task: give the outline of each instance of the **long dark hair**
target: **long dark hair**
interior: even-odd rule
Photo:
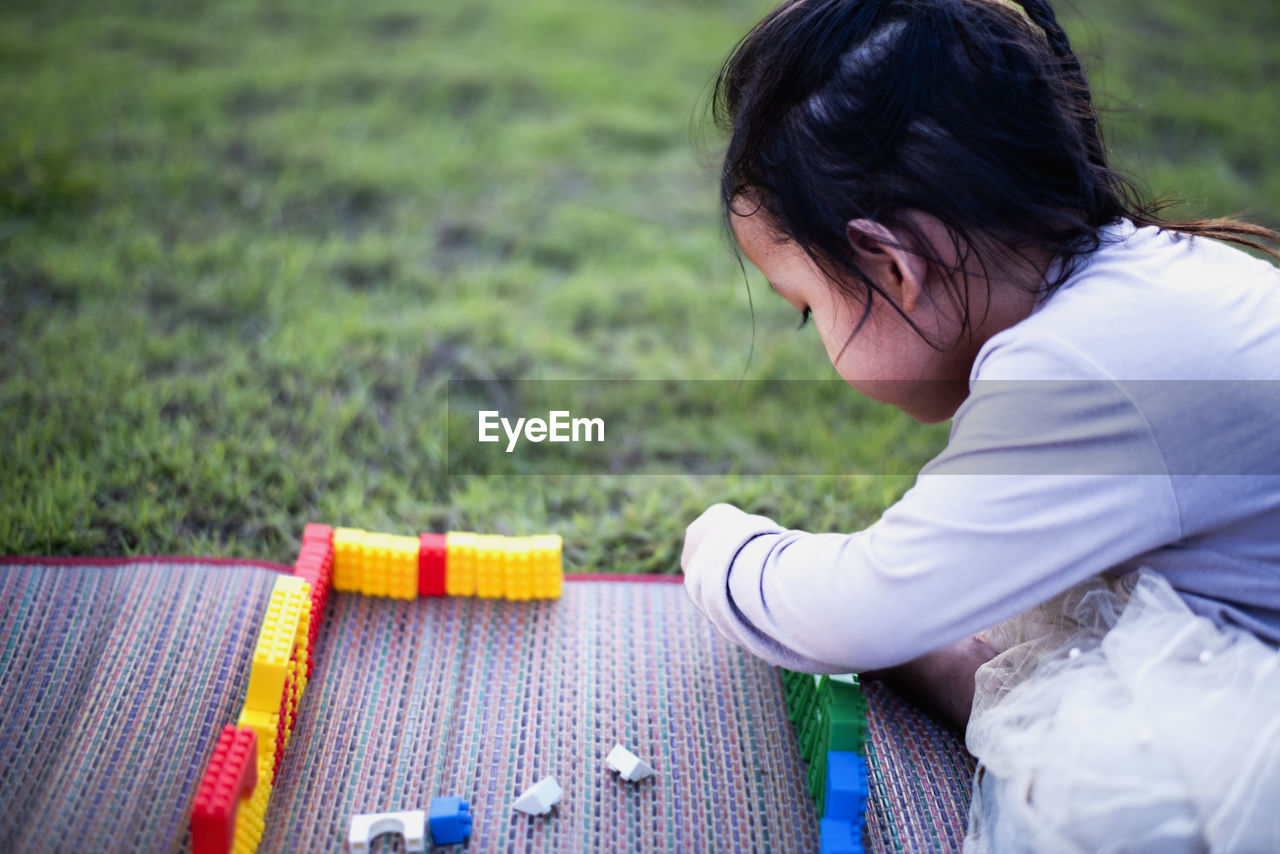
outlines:
[[[1231,219],[1172,220],[1161,217],[1165,204],[1143,200],[1135,185],[1111,168],[1085,75],[1047,1],[1022,1],[1022,12],[1003,0],[787,0],[739,41],[717,78],[711,105],[717,126],[731,134],[720,180],[725,217],[762,210],[782,237],[796,242],[849,298],[864,304],[864,319],[880,289],[859,267],[851,253],[846,224],[866,218],[907,236],[907,249],[929,257],[908,213],[917,210],[935,217],[949,229],[961,264],[950,266],[951,299],[970,330],[968,258],[982,266],[986,250],[1049,254],[1061,261],[1043,288],[1049,293],[1070,275],[1075,259],[1099,247],[1099,228],[1119,220],[1230,241],[1280,257],[1267,243],[1280,243],[1280,233]]]

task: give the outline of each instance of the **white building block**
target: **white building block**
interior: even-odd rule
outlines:
[[[352,817],[349,835],[349,850],[354,854],[362,854],[369,851],[372,840],[384,833],[399,833],[405,840],[405,851],[411,854],[424,854],[426,847],[426,815],[424,810],[362,814]]]
[[[606,758],[606,763],[612,770],[617,771],[624,780],[635,782],[646,778],[654,774],[654,770],[632,753],[619,744],[614,746]]]
[[[562,797],[563,791],[552,775],[543,778],[527,789],[514,801],[513,808],[517,810],[531,815],[547,813]]]

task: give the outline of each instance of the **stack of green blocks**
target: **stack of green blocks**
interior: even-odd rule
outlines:
[[[802,757],[808,764],[807,781],[809,790],[821,814],[825,797],[827,755],[829,751],[852,751],[865,756],[867,704],[856,675],[831,676],[801,673],[780,669],[790,718],[797,731]]]

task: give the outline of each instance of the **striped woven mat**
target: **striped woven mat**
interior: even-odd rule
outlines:
[[[333,595],[318,642],[315,667],[271,801],[261,851],[340,851],[352,813],[425,808],[435,794],[469,799],[476,820],[468,851],[817,851],[817,825],[776,671],[720,639],[675,584],[583,579],[566,584],[563,600],[533,603],[443,598],[407,602]],[[247,684],[251,648],[274,575],[273,565],[151,558],[134,562],[0,564],[0,850],[186,851],[190,801],[220,726],[235,719]],[[958,739],[881,686],[868,685],[870,793],[866,850],[920,852],[959,850],[974,765]],[[564,788],[564,798],[549,818],[514,814],[509,803],[525,786],[550,773]],[[605,770],[602,757],[618,741],[655,767],[656,777],[630,785]]]

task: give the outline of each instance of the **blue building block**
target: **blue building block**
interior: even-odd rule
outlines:
[[[827,755],[825,795],[822,816],[829,819],[851,820],[861,825],[868,795],[866,759],[861,755],[851,751],[829,751]]]
[[[861,820],[853,821],[845,819],[837,819],[823,818],[820,823],[820,854],[863,854],[863,849],[861,843],[861,834],[862,824]]]
[[[471,834],[472,820],[468,803],[457,797],[434,797],[431,802],[429,810],[429,827],[433,845],[444,845],[461,843]]]

